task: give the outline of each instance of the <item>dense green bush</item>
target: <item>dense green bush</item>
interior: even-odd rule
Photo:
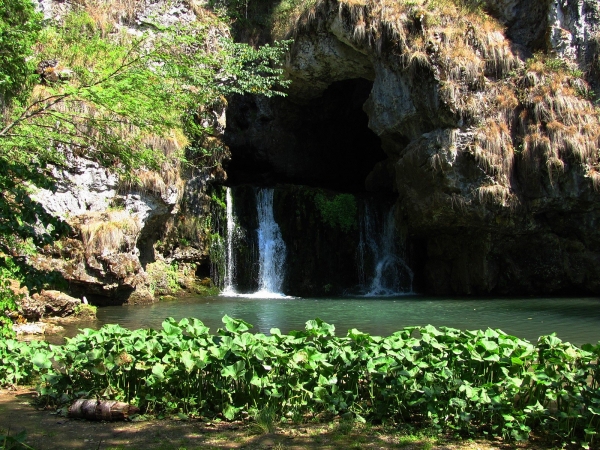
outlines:
[[[165,320],[161,331],[143,329],[132,331],[110,324],[97,331],[87,329],[61,347],[40,343],[21,343],[11,340],[0,342],[0,379],[5,384],[27,383],[37,378],[42,401],[55,404],[86,396],[95,396],[132,402],[148,412],[162,412],[234,419],[244,411],[252,412],[269,408],[282,418],[296,418],[323,413],[353,415],[357,420],[402,421],[467,435],[482,433],[512,439],[526,439],[533,428],[563,441],[592,442],[599,427],[600,405],[600,371],[598,365],[600,345],[578,348],[562,341],[553,335],[541,337],[536,346],[497,330],[467,331],[429,326],[406,328],[387,337],[371,336],[353,329],[344,337],[334,337],[334,327],[317,319],[307,322],[306,330],[283,334],[272,328],[270,336],[249,333],[250,324],[224,316],[225,327],[213,335],[198,319]]]
[[[330,198],[319,192],[315,197],[315,203],[320,213],[323,222],[333,228],[338,228],[345,232],[355,229],[357,225],[357,213],[358,211],[355,197],[351,194],[339,194]]]
[[[33,52],[32,48],[41,27],[42,15],[35,10],[34,2],[27,0],[0,0],[0,110],[9,104],[13,98],[18,97],[31,84],[33,76],[33,64],[29,57]]]

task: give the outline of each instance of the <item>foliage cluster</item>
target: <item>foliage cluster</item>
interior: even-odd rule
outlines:
[[[132,331],[110,324],[97,331],[87,329],[61,347],[38,342],[24,343],[10,340],[0,343],[0,378],[5,385],[26,383],[39,378],[41,399],[49,403],[61,403],[83,396],[96,396],[133,402],[148,412],[164,412],[207,417],[221,416],[231,421],[245,412],[252,414],[268,409],[283,419],[324,413],[352,415],[358,420],[387,420],[407,422],[465,435],[482,433],[512,439],[526,439],[532,429],[557,439],[593,444],[600,425],[600,345],[578,348],[562,341],[553,335],[541,337],[536,346],[500,331],[460,331],[452,328],[408,327],[387,337],[371,336],[353,329],[344,337],[334,337],[334,326],[317,319],[308,321],[305,331],[293,331],[286,335],[273,328],[270,336],[250,333],[251,324],[224,316],[224,327],[212,335],[198,319],[165,320],[160,331],[144,329]]]
[[[73,314],[79,318],[82,318],[87,320],[91,320],[96,318],[97,311],[97,307],[93,305],[83,303],[76,306]]]
[[[36,13],[34,3],[29,0],[0,0],[0,68],[0,111],[16,97],[21,97],[28,94],[22,87],[32,85],[34,71],[32,65],[28,60],[32,53],[34,44],[41,26],[39,13]]]
[[[255,44],[269,40],[268,36],[270,27],[270,19],[272,10],[278,2],[273,0],[208,0],[208,7],[219,16],[227,20],[230,24],[230,29],[236,40]]]
[[[357,227],[357,213],[358,211],[355,197],[351,194],[341,194],[335,195],[332,199],[321,193],[315,194],[315,203],[320,213],[323,222],[333,228],[338,228],[345,233]]]
[[[148,276],[150,287],[150,291],[155,295],[170,295],[175,294],[182,290],[178,279],[185,276],[185,274],[179,272],[179,267],[177,263],[168,264],[162,261],[156,261],[147,265],[146,270]]]
[[[281,71],[271,65],[281,57],[285,47],[277,44],[256,49],[225,39],[216,39],[211,33],[216,24],[209,21],[174,26],[159,33],[138,38],[122,32],[106,39],[86,12],[76,12],[68,15],[61,24],[44,28],[36,46],[36,59],[57,61],[74,74],[68,83],[47,82],[35,89],[28,104],[14,106],[5,128],[1,133],[3,148],[11,147],[19,156],[18,150],[48,148],[56,151],[52,155],[59,163],[63,156],[56,145],[61,143],[74,152],[79,152],[127,175],[136,167],[159,168],[165,144],[156,138],[172,139],[172,133],[183,128],[185,138],[175,138],[177,147],[202,135],[207,131],[196,119],[194,111],[201,105],[209,105],[225,94],[252,92],[273,95],[282,94],[274,87],[279,86]]]
[[[0,450],[22,450],[20,449],[28,450],[34,450],[32,447],[28,446],[25,442],[27,435],[26,431],[24,430],[16,434],[11,436],[10,430],[6,431],[0,429]]]
[[[254,6],[255,1],[251,6],[250,0],[209,0],[208,4],[212,8],[216,10],[218,14],[228,17],[231,21],[246,21],[249,17],[249,7]]]

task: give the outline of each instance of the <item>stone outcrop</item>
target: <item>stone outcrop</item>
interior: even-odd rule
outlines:
[[[523,50],[529,52],[554,50],[559,56],[567,58],[582,65],[588,65],[590,61],[593,42],[597,39],[600,23],[600,11],[598,3],[593,0],[547,0],[534,2],[521,0],[486,0],[486,5],[491,14],[499,18],[507,28],[506,35],[514,44],[522,46]]]
[[[32,323],[13,324],[13,330],[18,337],[27,339],[32,337],[35,339],[40,339],[42,336],[50,334],[56,334],[61,332],[65,329],[63,327],[51,323],[41,322],[36,322]]]
[[[122,193],[118,184],[117,177],[91,161],[75,158],[72,166],[57,173],[58,192],[42,191],[37,193],[36,198],[50,212],[61,217],[70,224],[72,231],[71,236],[46,248],[30,260],[37,269],[60,274],[69,284],[69,291],[79,296],[85,295],[96,304],[122,304],[136,288],[146,286],[147,280],[139,258],[144,249],[141,238],[150,235],[170,218],[177,205],[178,197],[169,192],[162,196],[142,191],[129,190]]]

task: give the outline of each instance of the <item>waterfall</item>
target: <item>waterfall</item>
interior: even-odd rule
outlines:
[[[235,294],[235,290],[233,284],[235,276],[235,263],[233,249],[236,232],[236,228],[235,217],[233,211],[233,202],[231,188],[227,187],[226,194],[226,216],[227,222],[226,245],[226,258],[223,295],[228,295]]]
[[[274,219],[273,208],[273,201],[274,191],[271,189],[260,189],[257,193],[258,237],[259,259],[259,281],[258,285],[259,291],[255,294],[262,296],[282,295],[280,293],[284,279],[285,273],[286,247],[282,237],[280,229]]]
[[[359,275],[365,297],[390,296],[404,294],[412,292],[413,273],[401,256],[396,240],[396,233],[393,209],[383,216],[375,211],[369,205],[365,205],[360,231],[360,242],[358,250]]]

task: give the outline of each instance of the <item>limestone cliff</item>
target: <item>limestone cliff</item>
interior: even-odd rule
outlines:
[[[591,85],[597,84],[598,5],[592,1],[488,1],[486,9],[469,7],[466,2],[342,0],[318,0],[307,2],[281,2],[274,10],[276,36],[296,39],[285,69],[293,82],[288,99],[237,98],[230,102],[226,140],[233,156],[227,172],[233,182],[306,184],[346,192],[367,192],[374,196],[391,195],[396,198],[397,229],[405,233],[417,291],[439,294],[501,294],[600,293],[600,235],[595,227],[600,215],[598,144],[600,128]]]

